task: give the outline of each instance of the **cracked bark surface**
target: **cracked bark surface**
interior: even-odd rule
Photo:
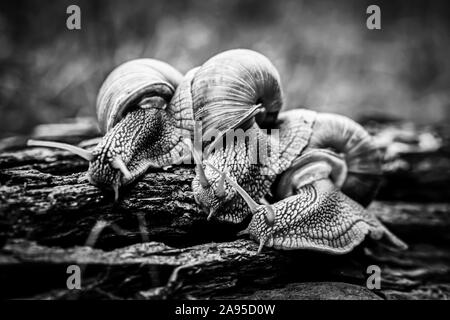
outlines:
[[[334,256],[305,251],[284,252],[265,249],[262,254],[256,255],[257,244],[245,239],[237,239],[235,235],[247,222],[237,226],[208,222],[195,203],[189,186],[195,172],[191,166],[178,166],[164,170],[151,170],[139,181],[122,192],[120,200],[114,204],[112,195],[88,184],[83,177],[87,167],[86,162],[66,152],[52,149],[23,147],[24,137],[0,142],[0,197],[0,298],[49,298],[160,299],[165,298],[294,299],[414,299],[418,298],[441,299],[450,297],[450,187],[449,130],[445,127],[434,129],[432,134],[440,144],[436,149],[423,149],[419,141],[431,130],[426,128],[405,129],[401,123],[387,124],[372,123],[367,126],[380,140],[385,139],[386,151],[392,153],[384,165],[386,177],[378,199],[369,207],[388,227],[411,246],[406,252],[394,252],[368,241],[348,255]],[[95,131],[85,123],[76,123],[52,128],[52,140],[79,142],[95,136]],[[66,290],[67,265],[78,264],[83,269],[82,290]],[[381,289],[372,291],[366,288],[367,267],[374,264],[381,268]],[[84,245],[97,221],[103,221],[108,225],[101,231],[93,249]],[[41,127],[39,132],[51,132]]]

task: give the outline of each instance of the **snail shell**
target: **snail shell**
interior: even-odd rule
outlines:
[[[312,130],[312,133],[307,146],[300,157],[293,161],[292,166],[284,173],[279,178],[272,188],[277,200],[283,199],[296,193],[299,186],[295,180],[296,174],[304,168],[303,155],[323,150],[329,150],[341,156],[345,166],[345,173],[344,180],[340,188],[342,192],[365,207],[368,206],[375,196],[381,183],[382,174],[381,165],[381,155],[377,147],[369,133],[360,125],[347,117],[335,114],[323,113],[317,113]],[[301,110],[293,110],[293,112],[299,113],[304,112]]]
[[[312,149],[323,148],[327,148],[343,155],[347,166],[347,176],[341,190],[345,194],[365,207],[369,205],[374,198],[380,186],[382,178],[382,171],[381,154],[371,135],[359,124],[351,119],[341,115],[325,113],[318,114],[318,115],[308,147],[305,152]]]
[[[283,104],[283,95],[280,82],[280,77],[276,69],[266,57],[254,51],[245,49],[235,49],[223,52],[211,58],[200,67],[192,70],[190,80],[190,86],[185,86],[189,91],[182,95],[187,96],[191,95],[190,100],[195,120],[201,120],[203,137],[210,136],[211,131],[225,132],[231,129],[250,125],[244,120],[254,120],[262,128],[272,127]],[[258,108],[258,114],[255,113]]]
[[[97,98],[96,109],[99,126],[102,133],[106,133],[118,123],[130,109],[131,107],[136,106],[139,101],[146,97],[158,96],[169,102],[174,94],[178,84],[182,81],[183,75],[178,71],[167,63],[153,59],[135,59],[122,64],[112,71],[105,80],[100,89]]]

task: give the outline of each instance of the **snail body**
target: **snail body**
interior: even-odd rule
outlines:
[[[313,181],[302,173],[302,180],[297,179],[305,166],[324,162],[329,164],[329,170],[316,179],[328,176],[344,193],[365,206],[371,201],[379,185],[380,166],[378,153],[372,142],[369,134],[358,124],[346,117],[330,114],[323,114],[304,109],[297,109],[279,113],[283,103],[280,78],[275,68],[268,59],[250,50],[231,50],[211,58],[192,75],[192,100],[194,119],[202,120],[203,130],[197,134],[207,141],[216,129],[215,142],[200,145],[207,149],[206,156],[207,161],[232,177],[251,197],[260,200],[278,201],[295,193],[303,185]],[[241,223],[251,213],[243,201],[218,173],[197,161],[197,173],[192,184],[195,199],[209,216],[222,221]],[[246,139],[225,139],[226,145],[222,141],[231,133],[235,133],[239,129],[246,130]],[[263,157],[260,153],[261,145],[268,151]],[[275,138],[272,133],[276,131],[279,134]]]
[[[341,192],[329,178],[319,178],[299,188],[296,194],[272,204],[260,204],[253,200],[248,193],[233,180],[225,174],[225,178],[237,191],[248,206],[252,214],[251,222],[245,230],[241,231],[238,235],[247,235],[259,243],[258,254],[265,246],[283,250],[290,250],[305,249],[324,252],[331,254],[344,254],[350,252],[368,236],[375,240],[385,239],[393,247],[404,250],[408,246],[388,230],[375,216],[372,212],[366,210],[363,206]],[[327,163],[322,163],[314,170],[327,171]],[[220,172],[216,167],[208,163],[207,165],[215,171]]]
[[[368,235],[375,239],[385,237],[398,247],[406,246],[393,235],[365,208],[374,197],[380,181],[380,157],[368,133],[351,119],[333,114],[323,114],[303,109],[280,112],[284,103],[279,73],[266,57],[253,51],[239,49],[224,52],[215,56],[199,67],[191,70],[184,77],[176,70],[163,62],[150,59],[133,60],[118,67],[107,77],[99,92],[96,109],[100,128],[104,136],[98,145],[91,151],[61,143],[45,141],[29,141],[29,145],[61,148],[73,152],[89,161],[88,178],[92,184],[114,190],[117,201],[120,186],[131,183],[150,167],[162,167],[181,162],[192,151],[196,165],[196,175],[192,183],[193,194],[196,201],[211,218],[238,224],[252,215],[248,228],[244,231],[260,243],[260,251],[264,245],[280,249],[312,249],[337,254],[349,252]]]
[[[265,246],[283,250],[306,249],[325,252],[332,254],[344,254],[350,252],[368,236],[376,241],[385,238],[390,245],[397,248],[406,249],[406,245],[394,235],[369,211],[339,190],[330,179],[319,179],[298,189],[296,195],[288,197],[272,205],[274,218],[272,223],[266,219],[268,209],[262,205],[256,210],[248,227],[243,233],[248,233],[252,239],[256,240],[260,245],[259,252]]]
[[[291,162],[305,147],[312,125],[311,114],[306,112],[300,116],[302,125],[291,126],[288,130],[281,131],[280,139],[274,139],[263,130],[277,128],[277,115],[283,104],[283,94],[281,88],[280,77],[276,69],[265,56],[251,50],[238,49],[227,51],[214,56],[193,72],[190,79],[189,94],[195,121],[201,123],[202,128],[194,131],[194,140],[198,140],[196,153],[200,154],[204,149],[205,158],[237,178],[252,195],[263,197],[271,186],[260,177],[267,175],[273,179],[289,167]],[[209,218],[214,217],[219,220],[240,223],[249,213],[246,207],[233,189],[225,186],[223,178],[202,164],[201,156],[197,155],[196,173],[192,186],[195,199],[208,214]],[[257,147],[262,145],[273,151],[267,154],[263,164],[252,161],[252,155],[258,155]],[[228,134],[239,130],[244,131],[243,135],[229,139]],[[299,134],[284,134],[292,130]],[[280,154],[275,151],[280,149],[284,151]],[[289,126],[292,121],[284,125]],[[222,144],[225,139],[226,145]]]
[[[179,98],[172,102],[175,92],[183,77],[177,70],[164,62],[152,59],[138,59],[124,63],[111,72],[101,87],[97,99],[96,110],[100,129],[104,136],[98,145],[91,151],[64,144],[45,141],[36,141],[30,140],[28,144],[34,146],[55,147],[65,149],[77,154],[89,161],[88,178],[92,184],[114,190],[117,201],[119,187],[130,183],[140,176],[150,167],[164,167],[180,161],[189,151],[192,127],[192,109],[184,107]]]
[[[265,62],[256,67],[241,57],[243,53],[252,56],[252,52],[232,51],[227,54],[235,59],[226,59],[228,68],[241,75],[263,79],[260,75],[266,72],[272,73],[271,81],[270,95],[263,95],[267,100],[258,98],[263,93],[252,87],[267,88],[263,83],[233,80],[232,76],[225,76],[221,66],[220,55],[208,63],[217,62],[217,69],[209,65],[209,77],[196,79],[197,75],[202,75],[203,65],[193,75],[192,89],[197,80],[207,89],[199,96],[192,95],[194,117],[197,121],[206,118],[206,133],[217,128],[216,140],[211,144],[199,142],[194,152],[197,164],[196,176],[192,184],[195,199],[209,216],[223,221],[241,223],[247,216],[252,215],[250,225],[243,232],[260,243],[259,252],[265,245],[284,250],[309,249],[335,254],[348,253],[368,236],[377,240],[385,238],[395,246],[403,249],[407,246],[387,230],[373,214],[365,209],[374,197],[380,183],[381,169],[380,155],[369,134],[357,123],[347,117],[300,109],[279,113],[282,104],[279,80],[272,67]],[[243,139],[227,139],[225,144],[219,139],[234,131],[245,129],[251,132]],[[215,111],[224,109],[231,104],[233,113],[229,118],[213,117]],[[260,144],[265,146],[269,152],[255,163],[250,160],[253,155],[258,153]],[[267,122],[258,117],[258,107],[262,108],[262,115],[271,114]],[[276,139],[266,132],[266,128],[279,130]],[[206,145],[206,161],[201,162],[200,151]],[[201,136],[205,133],[194,128],[194,138]],[[250,92],[255,95],[251,100],[245,96]],[[265,110],[264,103],[276,109]],[[243,95],[239,94],[235,88],[241,88]],[[213,93],[220,89],[219,96]],[[232,90],[227,91],[227,86],[231,86]],[[277,103],[272,104],[271,96]]]
[[[238,139],[229,143],[223,148],[218,148],[208,155],[207,161],[231,176],[255,199],[262,199],[271,192],[271,187],[279,175],[290,167],[293,161],[306,146],[311,132],[312,122],[315,112],[304,110],[304,113],[297,113],[293,116],[285,116],[280,114],[281,121],[273,127],[279,130],[278,135],[268,134],[254,123],[246,132],[249,139]],[[210,184],[204,188],[201,184],[199,173],[193,180],[192,185],[195,198],[210,216],[220,221],[235,223],[240,223],[251,213],[245,203],[232,187],[225,183],[219,174],[206,165],[202,165],[206,176]],[[226,138],[227,141],[233,140]]]

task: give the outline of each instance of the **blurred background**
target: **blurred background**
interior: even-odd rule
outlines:
[[[354,1],[202,0],[174,1],[162,0],[98,1],[86,0],[54,1],[0,1],[0,137],[29,133],[36,124],[61,121],[66,118],[94,116],[96,95],[103,80],[114,67],[127,60],[140,57],[150,57],[165,60],[183,72],[202,63],[217,52],[233,48],[250,48],[261,52],[271,59],[280,72],[287,99],[285,109],[304,106],[318,110],[342,113],[357,120],[367,117],[404,119],[426,124],[446,122],[450,119],[450,5],[449,1]],[[381,30],[367,30],[366,25],[366,7],[375,3],[381,7]],[[76,3],[81,9],[81,30],[67,30],[66,25],[66,7]]]

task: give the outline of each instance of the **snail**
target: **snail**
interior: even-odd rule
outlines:
[[[307,249],[333,254],[344,254],[350,252],[368,236],[375,240],[386,239],[389,244],[395,248],[403,250],[407,249],[407,245],[388,230],[370,211],[366,210],[363,206],[341,192],[331,180],[325,176],[319,177],[297,189],[297,193],[273,204],[259,204],[250,197],[248,193],[233,180],[214,166],[208,163],[206,164],[214,170],[225,177],[229,184],[235,188],[245,201],[253,214],[250,224],[246,229],[238,233],[238,235],[248,235],[259,243],[258,254],[266,246],[284,250]],[[312,170],[316,172],[327,172],[329,168],[326,163],[316,163]],[[309,175],[308,170],[304,170],[302,175]]]
[[[301,109],[280,112],[283,105],[283,96],[279,75],[276,69],[265,56],[251,50],[238,49],[227,51],[214,56],[191,74],[190,87],[192,107],[196,123],[194,131],[196,167],[196,176],[191,184],[195,199],[207,214],[209,219],[214,218],[220,221],[240,223],[252,213],[244,201],[226,181],[225,172],[233,179],[253,198],[263,201],[278,201],[295,194],[299,188],[316,180],[328,177],[345,195],[366,207],[373,198],[380,183],[380,156],[369,135],[360,125],[347,117]],[[244,129],[246,136],[242,139],[227,139],[229,134]],[[202,157],[219,170],[222,174],[201,162]],[[309,174],[299,174],[305,167],[309,168]],[[261,155],[261,145],[267,152]],[[210,142],[212,135],[216,139]]]
[[[32,146],[60,148],[76,154],[89,161],[89,168],[87,174],[89,181],[96,186],[113,189],[116,201],[119,195],[119,187],[130,183],[143,174],[150,167],[165,167],[181,161],[189,151],[191,143],[192,119],[192,110],[183,103],[183,96],[179,94],[175,100],[173,96],[183,77],[176,69],[164,62],[152,59],[135,59],[127,62],[119,66],[111,72],[102,85],[97,96],[96,110],[99,127],[104,136],[98,145],[91,151],[67,144],[48,141],[29,140],[28,145]]]

